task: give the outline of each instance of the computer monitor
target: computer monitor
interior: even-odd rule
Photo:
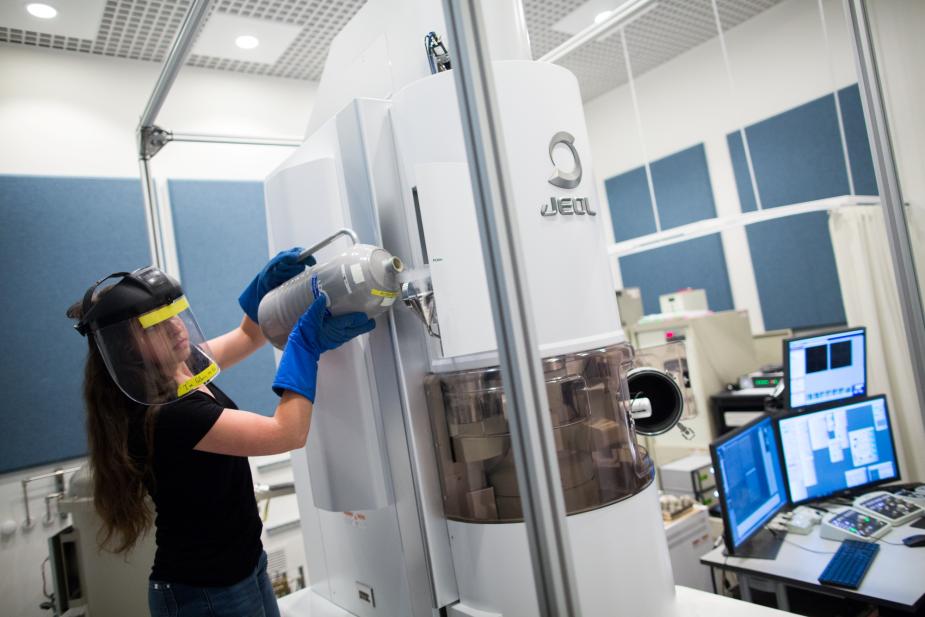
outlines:
[[[783,344],[784,371],[786,378],[786,388],[785,395],[788,408],[799,409],[867,395],[866,350],[866,331],[864,327],[860,327],[803,337],[786,339]]]
[[[754,547],[747,547],[747,543],[787,504],[786,494],[778,444],[772,418],[763,416],[713,442],[710,447],[723,516],[725,545],[728,554],[772,558],[780,546],[772,547],[770,555],[765,555]]]
[[[889,418],[886,396],[881,395],[854,402],[833,404],[821,409],[778,418],[778,431],[781,445],[789,499],[795,504],[824,498],[843,492],[858,492],[871,486],[898,479],[900,475]]]

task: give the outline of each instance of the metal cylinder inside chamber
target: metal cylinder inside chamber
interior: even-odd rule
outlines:
[[[651,462],[645,449],[638,444],[630,415],[626,374],[633,366],[633,349],[625,343],[604,348],[547,358],[543,362],[549,409],[567,514],[589,511],[624,499],[642,491],[654,478]],[[523,516],[499,367],[428,375],[425,385],[435,441],[446,515],[450,519],[471,522],[520,522]]]

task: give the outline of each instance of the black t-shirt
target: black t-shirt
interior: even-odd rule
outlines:
[[[193,449],[212,427],[224,408],[236,408],[234,402],[213,383],[208,386],[215,399],[200,391],[195,391],[176,401],[161,407],[157,413],[153,430],[153,481],[145,482],[156,506],[156,554],[151,576],[152,580],[202,586],[227,586],[242,580],[254,570],[263,548],[260,538],[262,527],[256,504],[252,477],[247,458],[202,452]],[[133,453],[143,456],[145,451],[143,412],[133,416],[131,435]]]

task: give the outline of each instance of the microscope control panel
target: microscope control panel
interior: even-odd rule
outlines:
[[[913,502],[884,491],[877,491],[860,496],[854,500],[853,505],[855,509],[865,513],[874,515],[888,522],[894,526],[898,526],[925,515],[925,508]]]
[[[848,508],[839,512],[829,514],[823,519],[820,530],[821,537],[828,539],[841,541],[847,539],[872,542],[886,535],[890,529],[890,525],[887,521],[852,508]]]

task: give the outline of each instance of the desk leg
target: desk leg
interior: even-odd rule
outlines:
[[[786,612],[790,612],[789,602],[786,585],[779,582],[775,586],[775,591],[778,608],[779,609]]]
[[[743,574],[737,574],[738,581],[741,600],[750,603],[752,602],[752,597],[750,583],[750,577]]]
[[[753,602],[752,593],[752,587],[751,583],[755,582],[755,588],[767,592],[774,591],[778,610],[790,612],[789,602],[786,585],[782,583],[758,577],[754,578],[750,576],[742,574],[737,574],[738,578],[740,594],[742,600],[750,603]]]

